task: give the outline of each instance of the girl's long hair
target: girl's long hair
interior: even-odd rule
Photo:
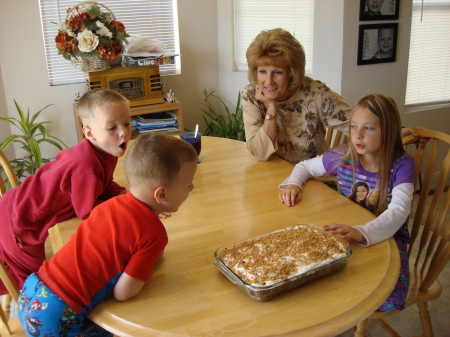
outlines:
[[[368,110],[378,117],[380,121],[381,135],[381,141],[379,153],[379,166],[377,184],[376,188],[380,191],[378,204],[373,213],[378,216],[386,209],[386,205],[388,194],[390,172],[393,166],[394,162],[404,151],[401,138],[401,121],[395,101],[389,95],[383,94],[371,94],[361,98],[356,104],[353,110],[352,115],[357,108],[362,108]],[[351,140],[348,145],[348,149],[342,160],[344,162],[351,160],[353,167],[353,176],[355,173],[356,164],[358,161],[358,154]],[[351,136],[351,125],[349,122],[349,133]]]

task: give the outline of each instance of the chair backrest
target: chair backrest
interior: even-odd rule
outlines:
[[[19,182],[8,160],[2,151],[0,149],[0,164],[3,168],[9,180],[12,187],[15,187],[19,185]],[[6,191],[6,187],[4,182],[2,177],[2,179],[0,179],[0,196],[2,196]]]
[[[450,165],[450,135],[435,131],[427,130],[419,132],[420,137],[429,139],[424,149],[420,146],[416,148],[414,155],[416,166],[416,183],[420,178],[421,184],[419,199],[415,201],[416,209],[411,230],[411,243],[408,250],[408,255],[415,260],[415,267],[424,277],[419,291],[426,291],[437,278],[450,259],[450,234],[449,215],[450,195],[448,191],[450,181],[449,177]],[[418,138],[408,136],[402,139],[405,147],[416,142]],[[420,234],[419,247],[413,250],[414,245]],[[428,197],[432,194],[431,204],[427,204]],[[447,191],[445,198],[443,196],[445,191]]]
[[[327,143],[330,148],[334,148],[339,146],[343,144],[347,144],[349,139],[349,137],[345,135],[342,131],[337,130],[329,126],[326,130],[326,134],[325,138]]]

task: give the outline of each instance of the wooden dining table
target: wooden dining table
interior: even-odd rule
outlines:
[[[265,302],[253,301],[214,266],[214,253],[219,247],[299,223],[305,223],[320,226],[334,222],[355,225],[366,224],[374,215],[318,180],[310,180],[304,185],[302,201],[293,207],[287,207],[278,200],[278,186],[292,171],[293,165],[275,156],[265,162],[258,161],[246,150],[246,143],[234,140],[203,136],[200,158],[194,182],[195,188],[179,210],[163,221],[170,238],[162,260],[155,265],[152,275],[139,295],[125,302],[119,302],[111,298],[97,305],[88,316],[96,323],[119,336],[334,336],[351,328],[374,312],[390,294],[399,276],[399,253],[394,240],[390,239],[367,248],[351,243],[352,255],[343,270],[277,296]],[[50,234],[53,250],[58,251],[76,230],[81,220],[74,218],[53,226]],[[127,187],[123,171],[123,157],[117,165],[114,180]]]

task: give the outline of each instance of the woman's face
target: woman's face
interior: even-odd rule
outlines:
[[[257,68],[257,74],[258,86],[266,98],[278,101],[283,101],[289,98],[290,94],[288,89],[289,85],[289,67],[279,66],[264,65]]]
[[[363,186],[359,186],[357,187],[356,196],[358,201],[361,201],[365,199],[368,193],[367,189]]]

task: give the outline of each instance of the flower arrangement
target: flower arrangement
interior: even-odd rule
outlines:
[[[126,33],[125,26],[120,22],[116,20],[111,12],[103,12],[99,6],[107,7],[95,2],[84,2],[72,8],[67,8],[67,15],[64,23],[58,23],[59,32],[55,38],[55,42],[59,53],[66,59],[76,64],[80,58],[87,57],[96,57],[103,59],[110,60],[109,63],[120,55],[125,48],[126,38],[130,36]]]

